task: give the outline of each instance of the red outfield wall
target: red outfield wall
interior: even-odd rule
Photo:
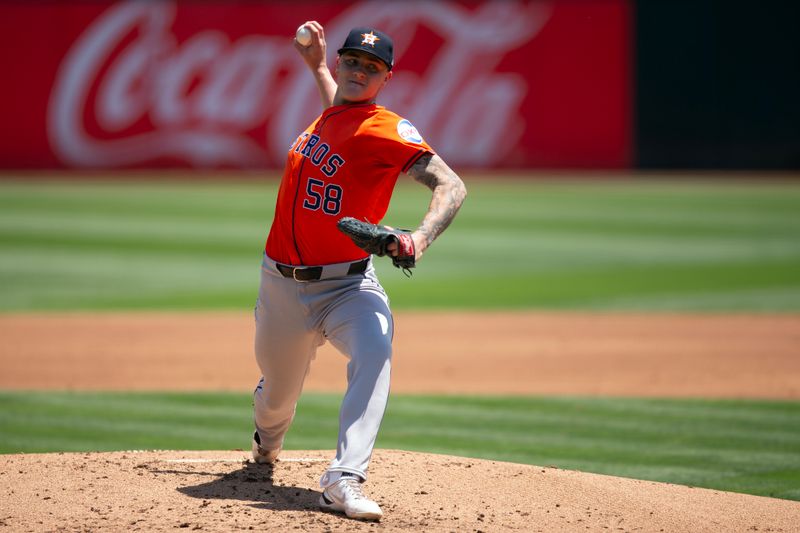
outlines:
[[[375,25],[395,39],[395,74],[378,101],[412,121],[429,143],[453,166],[485,168],[623,168],[631,165],[631,9],[628,0],[498,1],[479,2],[411,1],[365,2],[148,2],[3,2],[0,6],[0,63],[5,81],[0,87],[1,137],[0,168],[143,168],[148,167],[281,168],[289,144],[321,111],[313,80],[291,45],[296,26],[314,18],[325,26],[331,67],[339,44],[352,26]]]

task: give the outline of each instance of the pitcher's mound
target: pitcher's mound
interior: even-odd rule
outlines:
[[[319,489],[317,482],[333,453],[325,451],[285,451],[274,468],[253,464],[244,451],[202,452],[181,451],[0,455],[1,504],[0,529],[27,531],[146,531],[184,529],[206,531],[254,530],[259,531],[503,531],[716,531],[800,531],[800,503],[796,502],[518,464],[389,450],[376,450],[365,491],[384,508],[384,519],[378,524],[356,521],[318,510]]]

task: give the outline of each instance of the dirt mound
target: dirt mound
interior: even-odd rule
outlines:
[[[317,481],[333,452],[319,451],[288,451],[273,468],[249,462],[245,451],[203,452],[174,451],[14,455],[0,456],[1,503],[0,528],[18,531],[155,531],[181,529],[208,531],[258,530],[263,531],[506,531],[667,531],[671,532],[800,531],[800,503],[796,502],[518,464],[388,450],[376,450],[370,470],[371,477],[364,489],[382,506],[386,517],[377,525],[321,512],[316,505],[320,494]]]

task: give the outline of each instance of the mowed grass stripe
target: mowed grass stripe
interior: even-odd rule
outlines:
[[[121,180],[99,183],[94,181],[82,182],[78,180],[70,182],[58,181],[4,182],[0,191],[0,206],[5,211],[18,213],[33,212],[49,214],[55,213],[74,214],[93,213],[99,215],[161,216],[176,218],[217,218],[229,220],[237,218],[250,219],[261,216],[265,209],[272,210],[277,189],[277,181],[252,182],[242,183],[222,180],[215,182],[161,182],[151,181],[133,182]]]
[[[570,414],[592,414],[609,412],[624,415],[648,415],[671,416],[684,420],[689,413],[702,418],[711,418],[728,421],[743,420],[755,423],[762,421],[773,423],[799,423],[792,409],[786,410],[782,409],[788,402],[780,400],[764,400],[758,401],[727,399],[716,400],[702,399],[683,399],[676,401],[648,398],[631,401],[627,398],[607,397],[592,398],[590,402],[581,397],[545,397],[535,399],[537,406],[537,413],[554,413],[563,416]],[[405,405],[412,406],[416,404],[427,407],[435,400],[434,408],[473,409],[473,405],[492,416],[494,407],[502,406],[503,413],[530,414],[529,405],[524,402],[517,402],[518,397],[474,396],[465,404],[462,396],[435,396],[415,395],[405,397]],[[737,410],[732,410],[731,406],[736,406]],[[795,405],[792,401],[787,405]]]
[[[675,235],[688,234],[692,237],[733,235],[739,237],[747,237],[768,232],[790,238],[792,231],[798,226],[795,212],[779,209],[764,213],[760,208],[729,208],[723,211],[690,210],[683,208],[660,205],[640,206],[635,209],[623,209],[617,206],[577,206],[572,210],[564,211],[564,206],[541,205],[507,206],[505,201],[484,204],[471,210],[469,220],[458,223],[468,226],[470,230],[478,230],[499,224],[507,225],[509,232],[520,233],[532,225],[541,230],[563,230],[571,232],[595,231],[600,228],[615,232],[619,231],[632,235]],[[465,211],[472,206],[466,205]]]
[[[750,235],[737,235],[729,229],[724,232],[683,234],[679,231],[661,233],[640,227],[638,233],[594,223],[590,228],[574,229],[555,223],[550,227],[513,227],[499,235],[494,225],[454,234],[443,250],[449,255],[474,246],[489,250],[508,248],[514,245],[535,250],[545,259],[570,253],[585,262],[606,262],[613,260],[648,262],[696,262],[761,258],[800,258],[797,234],[783,228],[775,231],[752,231]],[[16,219],[7,213],[0,222],[0,245],[17,247],[40,247],[111,251],[133,249],[147,252],[196,253],[210,255],[260,251],[268,224],[250,224],[225,221],[210,227],[184,220],[154,219],[141,220],[93,217],[84,215],[81,219],[28,215]]]
[[[526,417],[521,412],[510,418],[503,417],[506,402],[498,401],[496,405],[477,408],[470,401],[465,408],[449,404],[421,405],[409,408],[407,404],[394,409],[393,421],[405,436],[428,437],[441,442],[471,439],[473,426],[486,424],[492,427],[491,435],[481,435],[481,440],[493,449],[509,445],[532,445],[540,449],[545,448],[604,451],[610,453],[636,453],[645,447],[648,455],[656,455],[681,461],[697,457],[713,463],[720,459],[730,463],[749,462],[753,455],[763,458],[765,462],[779,462],[796,455],[800,447],[800,437],[796,420],[791,419],[792,412],[780,413],[768,423],[726,411],[720,415],[720,409],[696,413],[693,405],[680,405],[668,416],[659,408],[637,412],[605,409],[609,404],[579,412],[572,410],[568,404],[563,404],[561,412],[552,411],[539,405]],[[425,424],[414,423],[424,418]]]
[[[799,402],[645,399],[392,396],[377,446],[510,461],[701,486],[795,499],[800,480],[800,407]],[[157,449],[247,449],[252,428],[251,396],[247,394],[0,392],[0,452]],[[336,441],[340,395],[306,394],[301,398],[296,420],[285,442],[288,449],[332,449]]]
[[[427,253],[411,281],[384,259],[375,263],[396,308],[518,308],[662,310],[799,310],[800,299],[784,297],[800,290],[800,184],[653,182],[647,180],[559,182],[484,179],[475,182],[466,177],[471,193],[453,226]],[[277,182],[162,183],[151,181],[138,183],[56,182],[0,182],[0,310],[97,309],[189,309],[250,308],[257,289],[260,257],[274,209]],[[430,190],[402,178],[385,221],[401,227],[416,227],[429,204]]]
[[[111,236],[129,241],[134,244],[145,237],[163,240],[176,239],[191,239],[202,241],[214,242],[221,237],[229,237],[237,239],[239,245],[246,244],[253,235],[264,229],[251,224],[247,221],[223,220],[211,226],[205,218],[198,216],[198,220],[170,217],[152,217],[142,218],[142,214],[131,216],[100,216],[84,213],[79,216],[49,213],[45,214],[26,213],[22,215],[4,213],[0,218],[0,225],[3,229],[3,239],[12,239],[15,235],[26,236],[30,238],[80,237],[88,242],[94,239],[106,239]],[[198,232],[198,228],[206,231]]]
[[[493,428],[492,434],[480,434],[481,443],[489,449],[484,457],[494,457],[495,450],[516,453],[524,456],[532,446],[540,453],[546,450],[561,458],[565,452],[578,453],[572,458],[591,457],[596,458],[600,454],[617,459],[631,456],[644,463],[685,465],[694,463],[712,466],[732,465],[750,467],[756,459],[760,467],[777,467],[796,458],[797,447],[782,443],[782,450],[769,450],[764,447],[765,439],[749,438],[746,433],[730,433],[726,438],[685,440],[677,447],[675,439],[665,438],[664,432],[629,430],[611,431],[584,426],[564,431],[564,424],[551,423],[531,426],[527,428]],[[468,428],[428,427],[408,425],[397,433],[407,440],[428,439],[441,445],[463,445],[474,438],[475,432]],[[681,432],[697,431],[697,428],[682,428]],[[391,430],[390,435],[397,437]]]
[[[28,406],[35,405],[57,414],[88,414],[94,417],[104,416],[110,418],[121,414],[129,418],[140,417],[144,419],[168,419],[181,418],[216,419],[220,417],[235,416],[244,405],[251,405],[252,402],[243,402],[241,395],[220,393],[214,395],[185,393],[179,394],[106,393],[98,392],[61,393],[46,394],[32,392],[30,395],[23,393],[11,395],[3,406],[9,411],[16,411],[27,415]]]
[[[698,432],[702,428],[703,442],[725,448],[731,437],[735,439],[738,447],[750,445],[756,449],[768,441],[791,450],[800,449],[800,433],[790,427],[795,421],[789,415],[781,413],[768,421],[745,416],[730,417],[715,411],[696,412],[695,408],[687,406],[669,415],[659,414],[654,418],[653,411],[643,411],[638,414],[630,412],[613,417],[601,416],[608,410],[603,410],[578,414],[567,412],[547,412],[541,409],[531,412],[510,414],[498,409],[488,410],[484,408],[444,406],[430,403],[419,408],[411,406],[407,402],[394,408],[393,413],[404,421],[406,431],[416,430],[413,420],[418,417],[445,422],[451,418],[466,426],[471,421],[475,423],[491,422],[497,430],[515,432],[529,428],[556,428],[567,422],[573,424],[574,435],[613,437],[625,432],[635,433],[643,438],[663,437],[665,424],[673,429],[678,428],[683,432]],[[424,431],[428,431],[427,424],[419,427]],[[787,424],[789,428],[781,427],[781,424]]]
[[[456,307],[469,308],[480,306],[484,308],[529,308],[534,301],[536,307],[553,309],[634,310],[714,310],[739,311],[798,310],[800,301],[787,301],[783,294],[800,290],[799,274],[784,263],[753,262],[749,263],[718,265],[662,265],[658,268],[640,265],[616,266],[603,268],[571,267],[559,272],[532,272],[527,275],[507,272],[500,266],[498,272],[504,272],[502,283],[494,277],[470,278],[456,274],[438,279],[436,283],[419,283],[420,278],[427,277],[423,272],[412,280],[394,279],[398,275],[382,265],[377,266],[395,306],[439,309]],[[473,261],[471,269],[481,270]],[[490,266],[483,271],[492,271]]]
[[[242,414],[252,409],[248,398],[241,395],[220,394],[55,393],[33,393],[0,393],[0,421],[2,449],[8,451],[7,446],[20,446],[19,451],[39,452],[44,451],[68,451],[152,448],[203,449],[230,448],[237,438],[241,439]]]

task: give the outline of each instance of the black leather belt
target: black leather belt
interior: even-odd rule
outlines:
[[[315,281],[321,279],[324,269],[322,266],[308,267],[294,267],[276,263],[276,267],[281,274],[285,277],[294,279],[297,281]],[[366,270],[369,263],[369,257],[353,263],[348,267],[347,275],[351,275],[363,273]]]

